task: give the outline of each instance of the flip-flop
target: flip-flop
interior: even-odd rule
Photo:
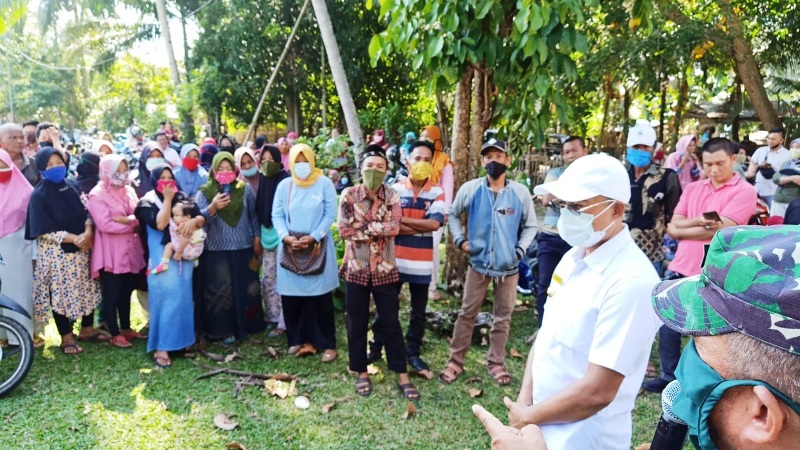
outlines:
[[[152,358],[153,362],[155,363],[157,367],[162,369],[166,368],[171,367],[172,363],[172,361],[167,357],[159,357],[154,355]]]
[[[66,355],[76,355],[82,353],[84,350],[74,342],[73,343],[67,344],[61,344],[60,347],[61,351]],[[68,353],[67,349],[73,349],[76,351],[69,352]]]
[[[412,383],[400,384],[398,382],[397,387],[403,394],[406,399],[410,401],[417,402],[420,398],[420,394],[416,387]]]
[[[268,337],[278,337],[284,334],[285,330],[283,329],[278,328],[274,328],[268,333]]]

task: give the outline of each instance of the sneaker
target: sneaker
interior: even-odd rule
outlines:
[[[167,262],[168,263],[160,262],[155,268],[150,271],[147,275],[152,274],[158,274],[167,271],[169,267],[169,263]]]
[[[642,384],[642,388],[647,392],[660,394],[666,387],[671,381],[665,380],[659,377],[647,381]]]
[[[517,288],[517,292],[525,296],[533,294],[531,289],[525,289],[521,287],[518,284]]]

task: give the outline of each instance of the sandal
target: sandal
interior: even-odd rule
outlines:
[[[420,397],[420,393],[412,383],[402,384],[397,383],[397,388],[402,392],[404,396],[407,400],[415,402],[419,401]]]
[[[108,342],[113,346],[119,348],[126,348],[131,347],[132,344],[126,339],[126,337],[120,334],[120,335],[112,337]]]
[[[131,341],[137,339],[146,339],[149,337],[145,334],[141,334],[143,333],[130,329],[132,330],[122,331],[121,330],[120,335],[124,336],[127,340]]]
[[[156,356],[154,355],[152,358],[153,362],[155,363],[157,367],[162,369],[166,368],[171,367],[172,363],[172,361],[168,358],[170,357]]]
[[[33,339],[33,347],[36,348],[40,348],[44,347],[45,343],[45,339],[43,337],[39,336],[35,336]]]
[[[274,328],[268,333],[268,337],[278,337],[284,334],[285,330],[283,329],[278,328]]]
[[[443,383],[449,385],[456,381],[463,372],[463,368],[458,367],[455,363],[449,361],[445,368],[439,375],[439,380]]]
[[[81,336],[79,333],[76,337],[78,341],[83,342],[87,342],[98,343],[107,342],[110,338],[108,335],[97,330],[95,333],[85,336]]]
[[[512,379],[511,375],[505,369],[504,365],[500,364],[496,364],[488,366],[488,370],[490,374],[499,386],[507,386],[511,383]]]
[[[408,357],[408,363],[416,372],[430,371],[429,365],[422,360],[420,356]]]
[[[289,354],[295,354],[299,351],[302,346],[303,345],[295,345],[288,347],[287,352]]]
[[[337,358],[338,354],[337,350],[335,349],[329,349],[324,351],[321,360],[324,363],[329,363],[333,361]]]
[[[61,351],[66,355],[76,355],[82,353],[83,349],[74,342],[67,344],[61,344],[60,347]]]
[[[355,385],[356,393],[361,396],[369,396],[372,392],[373,388],[370,377],[363,377],[357,379]]]

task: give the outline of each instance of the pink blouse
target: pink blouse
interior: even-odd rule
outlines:
[[[137,273],[146,267],[144,252],[138,233],[139,223],[133,214],[136,204],[136,196],[132,188],[128,186],[124,187],[126,195],[114,196],[103,195],[98,191],[104,188],[99,184],[90,192],[87,207],[95,225],[94,241],[91,262],[92,277],[97,278],[101,269],[115,274]],[[120,216],[127,217],[131,222],[126,224],[116,222],[112,219]]]

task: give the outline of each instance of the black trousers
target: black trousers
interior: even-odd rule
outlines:
[[[539,272],[536,289],[536,308],[539,318],[539,327],[542,327],[544,316],[544,309],[547,299],[547,291],[549,287],[552,276],[556,267],[565,253],[570,250],[571,246],[564,241],[560,236],[544,232],[537,233],[537,259]]]
[[[285,326],[286,326],[287,343],[289,347],[307,343],[311,343],[320,350],[336,349],[335,321],[332,292],[317,296],[281,296]]]
[[[408,283],[411,297],[410,301],[411,305],[411,311],[408,330],[405,335],[406,354],[409,358],[420,356],[426,321],[425,315],[428,301],[428,291],[429,283],[420,284],[418,283]],[[380,321],[380,314],[376,314],[372,327],[373,335],[373,341],[370,342],[370,351],[378,353],[382,350],[384,343],[382,328]],[[403,286],[401,282],[399,286]]]
[[[370,293],[373,297],[380,319],[380,327],[386,349],[389,370],[399,374],[407,373],[407,367],[405,355],[405,347],[398,315],[399,311],[399,283],[393,283],[377,286],[370,284],[366,286],[347,282],[346,287],[346,303],[349,365],[350,370],[360,373],[367,371],[367,335],[369,324],[369,313]]]
[[[62,337],[72,333],[73,331],[73,321],[67,317],[52,310],[52,314],[59,333]],[[94,317],[93,313],[82,317],[81,322],[81,327],[92,327],[94,324]]]
[[[100,277],[103,304],[101,310],[101,314],[112,336],[116,336],[120,334],[120,329],[130,329],[130,320],[131,296],[136,284],[137,278],[137,273],[115,274],[101,270]]]

